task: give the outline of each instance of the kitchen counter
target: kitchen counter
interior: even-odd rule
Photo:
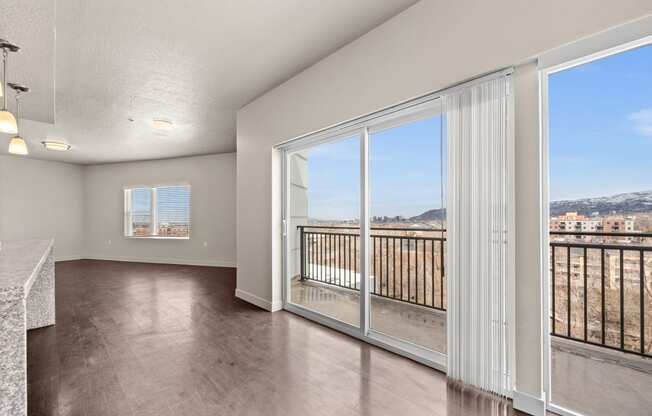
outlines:
[[[39,328],[55,324],[55,308],[53,240],[28,240],[24,241],[0,241],[0,370],[0,415],[27,415],[26,330]]]

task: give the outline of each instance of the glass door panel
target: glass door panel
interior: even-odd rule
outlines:
[[[316,145],[306,150],[288,154],[289,202],[287,217],[289,221],[289,266],[291,274],[288,299],[290,303],[299,305],[326,316],[359,327],[360,315],[360,221],[360,138],[358,134],[338,140]]]
[[[546,74],[547,93],[549,186],[548,316],[549,342],[546,346],[548,357],[549,400],[552,410],[567,409],[578,414],[603,416],[612,415],[652,414],[652,395],[640,392],[652,392],[652,207],[646,201],[652,197],[652,177],[649,172],[652,147],[652,45],[646,45]]]
[[[444,258],[446,247],[444,181],[444,146],[441,115],[430,115],[420,119],[408,119],[403,124],[395,123],[380,131],[371,132],[369,138],[369,164],[370,234],[369,245],[370,329],[437,352],[446,353],[446,280]]]

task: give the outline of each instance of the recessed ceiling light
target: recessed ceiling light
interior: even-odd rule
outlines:
[[[154,118],[152,122],[152,126],[154,129],[167,131],[172,130],[173,126],[173,122],[167,119],[158,118]]]
[[[59,151],[67,151],[71,149],[70,145],[66,143],[57,141],[42,141],[43,146],[48,150]]]

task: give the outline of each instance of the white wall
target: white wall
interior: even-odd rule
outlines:
[[[91,166],[87,166],[0,155],[0,239],[55,238],[55,251],[57,260],[93,258],[209,265],[235,267],[236,261],[235,220],[236,216],[235,153],[153,161]],[[123,185],[187,181],[192,187],[191,214],[192,228],[190,240],[158,240],[128,239],[123,236]]]
[[[236,267],[236,158],[234,153],[151,161],[87,166],[4,155],[0,155],[0,239],[55,238],[55,252],[57,260],[91,258]],[[138,184],[159,183],[186,182],[192,185],[191,214],[192,227],[190,240],[166,240],[128,239],[123,236],[123,186]]]
[[[84,254],[86,258],[220,266],[235,267],[236,261],[235,228],[236,208],[235,153],[149,161],[86,166],[84,188],[85,214],[84,219],[85,249]],[[137,239],[123,237],[123,187],[133,185],[162,184],[184,182],[191,184],[191,236],[189,240]]]
[[[515,355],[516,371],[515,378],[518,391],[540,398],[543,387],[543,339],[542,300],[541,253],[540,249],[541,235],[541,225],[540,218],[542,214],[539,133],[538,90],[538,73],[536,64],[532,63],[518,67],[514,74],[515,108],[516,115],[515,126],[515,172],[515,214],[516,236],[515,253],[516,279],[515,320],[516,348]]]
[[[652,3],[648,0],[623,0],[616,2],[597,2],[593,0],[503,1],[462,0],[454,2],[424,0],[318,63],[241,109],[238,114],[237,139],[238,204],[237,251],[241,260],[238,275],[238,291],[273,305],[281,301],[280,224],[280,206],[278,174],[278,155],[271,149],[274,144],[439,89],[480,74],[530,61],[539,53],[652,12]],[[538,398],[542,395],[540,298],[541,294],[538,233],[526,233],[538,225],[540,216],[537,77],[533,65],[516,71],[517,175],[517,255],[523,260],[517,262],[517,293],[524,298],[517,305],[517,327],[516,382],[518,390]]]
[[[83,167],[79,165],[31,159],[0,154],[0,239],[6,240],[15,239],[44,239],[55,238],[55,255],[57,260],[75,259],[81,257],[83,250]]]
[[[308,224],[308,188],[309,184],[308,169],[308,155],[305,153],[296,153],[292,155],[289,168],[289,184],[290,188],[289,193],[290,206],[289,219],[289,233],[290,253],[289,257],[292,262],[292,268],[291,272],[292,276],[296,276],[300,275],[301,259],[300,253],[301,241],[300,233],[296,227]]]

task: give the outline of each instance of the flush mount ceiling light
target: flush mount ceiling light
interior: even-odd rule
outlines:
[[[59,151],[67,151],[71,149],[71,145],[68,144],[64,142],[47,140],[41,142],[46,150]]]
[[[18,130],[16,119],[12,113],[7,110],[7,57],[9,52],[16,52],[21,48],[5,40],[0,39],[0,49],[2,49],[3,67],[2,93],[3,99],[2,109],[0,111],[0,132],[12,134],[16,134]]]
[[[16,135],[10,139],[9,147],[8,152],[12,154],[23,155],[28,155],[28,149],[26,143],[20,135],[18,122],[16,125]],[[6,84],[15,91],[16,107],[17,119],[20,120],[21,116],[20,98],[21,94],[29,91],[29,87],[20,84],[12,83]]]
[[[158,130],[167,131],[172,130],[173,126],[173,122],[171,120],[160,118],[154,118],[152,121],[152,126],[153,128]]]

